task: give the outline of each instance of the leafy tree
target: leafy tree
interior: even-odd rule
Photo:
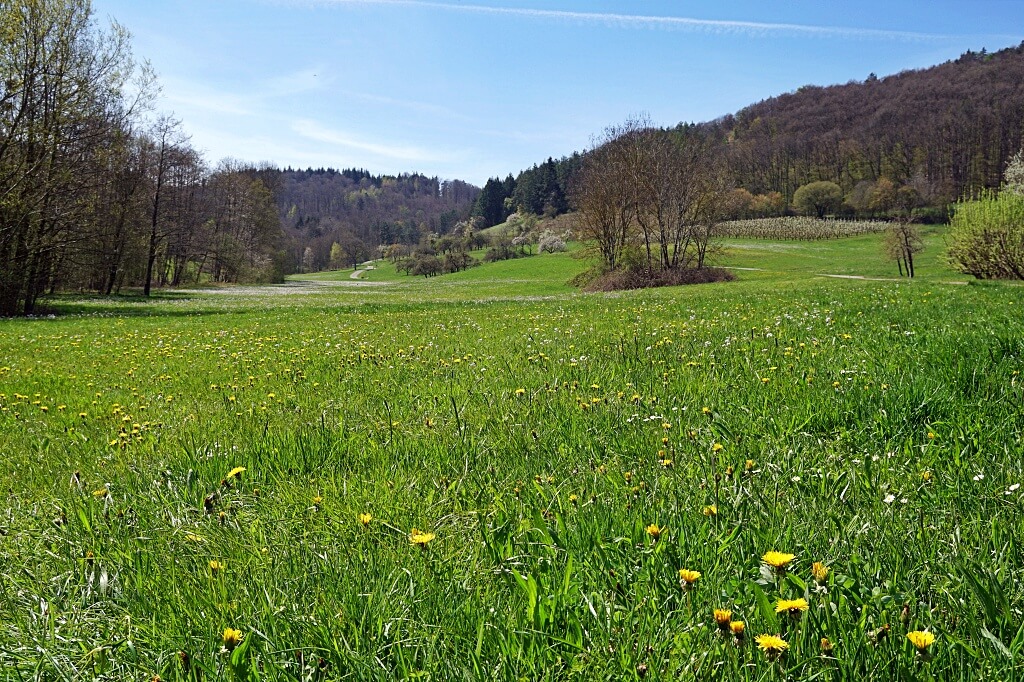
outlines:
[[[471,256],[464,251],[455,251],[445,254],[442,263],[442,268],[444,273],[452,273],[464,270],[471,266],[473,260]]]
[[[828,181],[817,181],[803,185],[796,190],[793,197],[794,206],[806,215],[811,215],[823,219],[827,214],[834,213],[842,205],[843,197],[842,189],[838,184]]]
[[[751,215],[758,217],[776,217],[784,215],[787,208],[787,204],[784,196],[779,192],[769,192],[767,193],[754,195],[751,201],[749,211]]]
[[[344,252],[340,244],[336,241],[331,245],[330,256],[330,267],[333,269],[342,269],[345,258]]]
[[[422,275],[426,278],[440,274],[443,270],[443,263],[437,256],[431,255],[418,255],[412,259],[411,266],[408,271],[410,275]]]
[[[138,69],[132,59],[127,32],[115,25],[105,32],[95,27],[89,0],[16,0],[0,4],[0,224],[0,316],[32,312],[38,296],[62,277],[92,227],[95,187],[104,182],[109,171],[107,151],[136,115],[143,100],[127,95],[130,86],[145,98],[152,92],[148,71]],[[133,87],[130,83],[134,76],[140,77]]]

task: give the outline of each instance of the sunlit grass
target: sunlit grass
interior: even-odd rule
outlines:
[[[51,304],[56,318],[0,322],[0,455],[7,495],[0,517],[1,663],[11,678],[148,679],[233,679],[632,679],[1011,679],[1021,673],[1022,561],[1021,288],[1001,285],[958,286],[921,282],[853,281],[809,277],[819,268],[780,248],[766,272],[743,272],[736,283],[585,296],[564,283],[586,264],[562,253],[499,263],[429,280],[376,270],[387,284],[362,287],[326,282],[216,294],[181,294],[151,302],[65,299]],[[869,262],[866,242],[829,241],[848,267]],[[728,631],[716,621],[715,610],[729,611]]]

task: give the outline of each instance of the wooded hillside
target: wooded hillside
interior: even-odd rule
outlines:
[[[396,243],[415,244],[428,234],[446,235],[459,221],[467,218],[480,190],[471,184],[458,180],[443,180],[418,174],[404,174],[396,176],[375,176],[362,169],[318,169],[294,170],[289,168],[280,172],[275,185],[275,196],[285,229],[290,239],[294,269],[317,270],[330,266],[332,246],[337,243],[343,253],[345,262],[363,260],[371,257],[379,245]]]
[[[909,186],[920,199],[922,216],[930,206],[934,219],[945,219],[944,205],[983,189],[997,187],[1010,157],[1021,147],[1024,136],[1024,43],[995,53],[968,51],[958,59],[933,67],[825,87],[811,85],[760,102],[710,122],[678,125],[675,132],[689,134],[696,132],[722,144],[727,154],[734,185],[757,199],[751,203],[750,215],[773,215],[788,209],[799,186],[820,180],[838,183],[844,196],[840,213],[877,215],[878,180],[893,188]],[[556,161],[550,160],[503,181],[496,177],[487,183],[473,211],[488,224],[500,223],[511,211],[557,214],[566,210],[572,174],[581,162],[579,153]]]
[[[795,92],[765,100],[704,126],[709,133],[722,135],[730,147],[737,184],[755,194],[776,191],[790,199],[799,186],[815,180],[830,180],[851,193],[859,182],[886,178],[900,185],[918,176],[926,180],[934,195],[933,202],[953,200],[982,188],[997,186],[1008,159],[1020,148],[1024,126],[1024,44],[994,53],[968,51],[958,59],[928,69],[907,71],[880,79],[871,74],[865,81],[827,87],[805,86]]]

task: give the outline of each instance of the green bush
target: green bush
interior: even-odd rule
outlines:
[[[947,254],[950,263],[963,273],[970,274],[980,279],[1024,279],[1024,197],[1008,192],[1002,192],[957,204],[951,223],[950,244]]]

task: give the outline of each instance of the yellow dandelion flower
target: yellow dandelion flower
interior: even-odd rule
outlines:
[[[373,518],[371,514],[367,513],[361,513],[357,515],[358,521],[364,526],[368,526]]]
[[[228,627],[224,631],[222,637],[223,645],[226,650],[230,651],[234,650],[241,641],[243,636],[241,631]]]
[[[518,388],[514,391],[516,396],[521,396],[525,395],[526,391],[524,388]]]
[[[724,446],[721,444],[717,442],[713,444],[712,449],[716,453],[724,449]]]
[[[744,468],[746,472],[750,472],[756,467],[754,460],[750,459],[745,460],[745,464]]]
[[[211,560],[209,563],[209,567],[212,573],[215,574],[222,570],[226,567],[224,563],[216,560]]]
[[[796,556],[792,554],[778,552],[773,550],[763,554],[762,561],[778,572],[783,572]]]
[[[816,582],[823,585],[826,581],[830,572],[830,568],[822,562],[814,562],[812,566],[812,575]]]
[[[789,647],[788,643],[778,635],[761,634],[754,638],[759,648],[763,651],[770,660],[774,660],[782,656]]]
[[[656,524],[651,524],[645,528],[647,533],[653,540],[657,541],[665,530],[664,528],[660,527]]]
[[[731,616],[732,614],[730,610],[724,609],[714,609],[713,613],[713,617],[719,629],[726,631],[730,630]]]
[[[227,481],[236,478],[240,478],[242,474],[246,471],[246,467],[235,467],[231,470],[230,470],[226,477]]]
[[[105,487],[100,489],[95,490],[92,494],[94,498],[99,499],[103,499],[109,496],[109,490]]]
[[[315,495],[317,496],[314,496],[312,501],[313,505],[317,506],[321,504],[322,502],[322,497],[319,495]]]
[[[936,638],[934,634],[926,630],[927,631],[913,631],[908,633],[907,636],[908,640],[912,643],[919,652],[925,652],[934,642]]]
[[[831,656],[833,653],[834,647],[831,641],[826,637],[822,637],[820,641],[820,645],[821,651],[823,656]]]
[[[703,508],[702,512],[704,516],[712,517],[716,517],[718,512],[716,505],[712,504],[704,507]]]
[[[679,569],[678,574],[683,588],[688,590],[693,588],[701,576],[701,573],[697,571],[686,569]]]
[[[808,602],[803,598],[789,600],[779,599],[776,605],[775,613],[786,613],[793,618],[799,618],[803,612],[808,611]]]
[[[436,535],[433,533],[426,533],[414,528],[410,531],[409,539],[411,544],[420,546],[421,548],[426,549],[428,544],[435,539]]]
[[[738,639],[742,639],[745,634],[745,621],[731,621],[729,624],[729,628],[733,635]]]

